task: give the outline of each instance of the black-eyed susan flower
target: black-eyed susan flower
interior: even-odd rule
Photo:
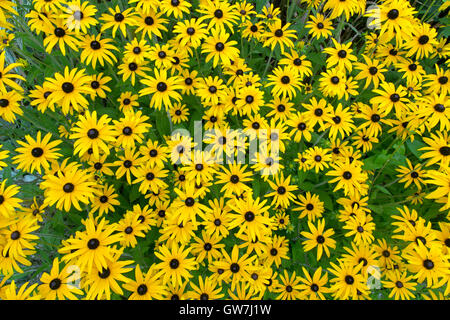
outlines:
[[[183,15],[190,12],[192,5],[189,1],[185,0],[163,0],[161,4],[160,9],[165,13],[168,18],[172,15],[177,19],[179,19],[183,17]]]
[[[367,56],[363,54],[364,63],[360,62],[354,62],[355,69],[360,70],[359,74],[355,78],[355,80],[360,80],[365,79],[364,89],[368,87],[372,82],[374,87],[374,88],[378,88],[380,82],[382,82],[386,79],[383,73],[387,71],[384,65],[379,61],[375,59],[371,59]]]
[[[296,89],[300,89],[300,81],[299,74],[291,67],[285,66],[287,67],[278,67],[273,70],[273,74],[268,74],[268,82],[265,86],[273,86],[271,91],[274,96],[279,96],[277,95],[286,96],[292,98],[296,96]]]
[[[12,185],[6,186],[7,181],[5,178],[0,185],[0,212],[4,217],[8,218],[14,215],[16,209],[22,208],[20,204],[22,202],[19,197],[14,197],[20,192],[20,187],[16,185]]]
[[[309,121],[304,114],[305,113],[301,113],[297,112],[296,114],[291,116],[287,121],[286,124],[292,128],[290,132],[291,138],[292,136],[295,142],[300,142],[302,139],[308,142],[312,139],[311,132],[313,131],[313,127],[311,126]]]
[[[359,215],[352,216],[348,219],[342,228],[349,231],[344,235],[347,237],[353,236],[353,241],[357,244],[362,244],[360,243],[368,244],[372,243],[374,239],[373,232],[375,228],[375,224],[371,215],[369,214],[357,214]]]
[[[265,215],[267,209],[266,200],[260,201],[259,196],[254,200],[251,195],[246,199],[238,199],[235,204],[229,204],[235,213],[231,216],[230,229],[239,227],[238,234],[245,232],[249,235],[252,240],[256,239],[256,237],[260,238],[265,233],[264,231],[268,226],[272,225],[271,219]]]
[[[331,0],[333,1],[328,1],[324,6],[323,10],[329,10],[330,8],[331,12],[330,19],[334,19],[339,16],[345,17],[345,20],[349,20],[351,16],[357,12],[359,8],[359,4],[358,1],[352,0],[347,0],[343,1],[337,0]]]
[[[147,57],[150,49],[150,45],[148,45],[146,40],[144,39],[139,40],[135,38],[125,45],[124,55],[124,59],[130,62],[142,63]]]
[[[327,39],[332,33],[334,29],[332,25],[332,21],[324,16],[323,14],[317,13],[315,16],[313,15],[310,16],[310,20],[306,23],[305,28],[310,29],[309,32],[312,36],[313,37],[319,40],[319,39],[323,38]]]
[[[295,198],[293,192],[299,188],[295,185],[290,185],[290,175],[285,178],[283,172],[275,176],[274,181],[268,180],[268,182],[272,190],[272,192],[266,194],[265,197],[273,197],[271,205],[276,206],[274,207],[288,208],[290,204]]]
[[[239,90],[236,96],[237,100],[236,103],[236,107],[245,115],[258,113],[260,109],[264,103],[263,96],[264,96],[264,92],[257,88],[253,86],[248,86],[250,87],[245,87]]]
[[[44,137],[41,137],[41,131],[38,132],[35,139],[29,135],[24,136],[26,141],[27,142],[18,140],[17,143],[22,146],[14,150],[19,154],[13,157],[13,163],[18,164],[16,169],[23,169],[28,172],[32,173],[36,170],[40,174],[42,169],[46,171],[49,169],[51,161],[56,160],[62,155],[57,152],[61,149],[55,148],[62,142],[59,140],[50,141],[52,136],[51,133],[47,133]]]
[[[146,228],[139,220],[137,215],[135,215],[131,212],[127,212],[122,219],[118,221],[117,226],[117,230],[122,236],[122,240],[120,241],[120,245],[125,248],[128,247],[134,248],[138,242],[138,237],[142,238],[145,237],[145,232]]]
[[[164,163],[168,157],[168,150],[167,146],[161,145],[156,141],[148,140],[146,145],[142,144],[139,150],[142,155],[143,160],[150,163],[151,165],[155,165],[160,168],[164,167]]]
[[[205,211],[199,214],[203,221],[201,223],[205,228],[206,232],[211,235],[215,234],[221,237],[227,237],[229,233],[229,227],[232,217],[231,209],[225,202],[224,198],[209,200],[208,205],[205,209]]]
[[[115,174],[117,179],[119,179],[125,175],[127,180],[128,184],[132,184],[131,179],[132,176],[136,177],[138,173],[137,168],[143,163],[143,159],[140,155],[139,151],[134,149],[125,149],[123,155],[118,155],[118,160],[113,163],[115,166],[119,166]]]
[[[332,140],[338,136],[342,138],[347,136],[356,128],[353,122],[352,115],[349,108],[345,108],[339,103],[330,116],[332,121],[329,121],[329,136]]]
[[[300,211],[299,219],[306,217],[308,218],[308,221],[315,221],[316,218],[320,218],[324,211],[324,207],[323,202],[320,201],[319,196],[315,194],[311,194],[310,192],[306,192],[304,196],[303,194],[298,195],[298,202],[295,202],[299,205],[292,210],[295,211]]]
[[[166,141],[169,150],[170,156],[172,163],[179,164],[189,164],[192,160],[192,150],[196,144],[192,142],[192,138],[186,135],[182,135],[179,133],[171,136],[170,139]]]
[[[56,175],[48,174],[43,177],[44,181],[40,185],[41,188],[45,190],[46,199],[44,203],[51,205],[55,204],[58,209],[68,211],[73,205],[77,210],[81,210],[80,202],[88,205],[94,194],[94,182],[91,176],[83,172],[85,171],[74,168],[61,174]]]
[[[87,152],[89,148],[92,148],[93,155],[95,159],[99,158],[101,152],[107,155],[111,152],[108,144],[114,141],[114,135],[113,126],[109,124],[111,120],[106,114],[98,118],[96,110],[92,112],[86,111],[85,115],[80,115],[78,120],[72,129],[71,139],[76,139],[74,146],[74,152],[82,155]]]
[[[195,70],[190,71],[188,70],[183,70],[180,75],[182,78],[181,84],[182,86],[181,90],[183,94],[194,94],[201,80],[198,76],[198,72]]]
[[[202,53],[207,53],[205,61],[206,63],[212,59],[214,68],[218,65],[219,61],[224,65],[230,65],[230,60],[234,60],[239,54],[239,49],[233,47],[238,43],[233,40],[229,40],[229,34],[225,30],[221,29],[212,29],[210,37],[207,37],[202,45]]]
[[[148,53],[148,58],[152,61],[154,61],[157,68],[168,69],[171,67],[172,63],[172,58],[174,54],[174,50],[171,48],[169,44],[164,44],[160,45],[158,43],[151,47],[151,48],[149,52]]]
[[[107,213],[116,211],[114,207],[120,205],[120,202],[117,200],[118,196],[115,192],[113,185],[105,185],[100,189],[95,190],[95,196],[93,199],[90,213],[98,211],[100,216]]]
[[[264,253],[260,256],[266,266],[272,266],[274,263],[277,268],[281,265],[282,259],[286,260],[290,259],[287,253],[289,252],[288,240],[282,236],[278,236],[274,235],[264,248]]]
[[[367,128],[366,135],[369,137],[377,137],[381,133],[383,129],[382,124],[391,125],[392,123],[390,119],[386,117],[385,110],[380,109],[378,105],[374,105],[370,106],[364,104],[361,108],[361,113],[358,114],[358,118],[364,119],[365,121],[359,125],[358,129],[362,129]]]
[[[273,51],[277,45],[280,47],[282,53],[284,53],[286,48],[294,48],[294,42],[297,38],[294,30],[289,29],[291,24],[287,23],[283,25],[281,20],[276,20],[275,22],[268,25],[263,36],[265,40],[263,45],[271,48]]]
[[[312,276],[305,267],[301,267],[305,277],[300,277],[300,281],[303,283],[299,286],[301,296],[307,298],[311,300],[324,300],[327,298],[323,295],[329,293],[329,288],[326,286],[328,282],[328,274],[322,270],[322,267],[318,267]]]
[[[351,42],[346,44],[342,44],[338,43],[334,38],[332,40],[334,44],[334,48],[324,48],[324,52],[328,54],[329,56],[326,61],[327,67],[331,68],[336,66],[337,70],[345,70],[351,72],[353,68],[353,62],[357,60],[356,56],[352,55],[353,50],[350,48],[352,44]]]
[[[414,246],[412,250],[408,250],[404,255],[408,262],[408,266],[407,267],[409,271],[414,273],[414,277],[420,282],[426,281],[428,285],[432,286],[438,283],[440,278],[448,274],[449,266],[448,256],[442,254],[442,252],[439,246],[432,246],[428,249],[422,242],[418,242],[416,246]]]
[[[112,78],[104,75],[103,73],[100,73],[96,75],[93,75],[91,80],[90,85],[94,91],[95,92],[90,94],[91,100],[94,100],[97,96],[103,99],[107,98],[106,97],[106,92],[111,92],[111,90],[106,84],[112,80]]]
[[[221,190],[224,194],[224,196],[229,196],[233,194],[240,194],[246,190],[250,190],[250,187],[246,183],[251,181],[251,177],[252,173],[247,170],[247,165],[242,165],[234,163],[229,165],[228,164],[228,168],[224,166],[220,167],[222,172],[218,172],[217,177],[217,182],[220,184],[224,184]]]
[[[116,144],[126,149],[134,148],[136,144],[142,142],[144,137],[144,133],[148,132],[148,131],[151,126],[150,124],[146,122],[150,117],[143,115],[141,111],[133,112],[135,111],[129,111],[124,113],[124,117],[118,120],[113,120],[114,128],[114,135],[116,139]]]
[[[0,54],[0,71],[1,75],[0,80],[0,86],[1,92],[8,92],[5,86],[7,86],[19,92],[23,92],[23,88],[15,81],[15,79],[25,81],[25,78],[21,75],[16,73],[12,73],[13,70],[22,66],[22,64],[17,62],[11,63],[5,66],[5,55],[6,51],[2,51]]]
[[[377,254],[374,250],[371,245],[363,244],[355,245],[352,241],[351,248],[344,247],[345,252],[342,256],[342,261],[347,264],[356,266],[362,264],[361,274],[370,274],[372,268],[378,268],[377,258]]]
[[[413,275],[408,275],[407,271],[401,272],[398,270],[391,270],[386,273],[386,280],[382,281],[384,287],[390,289],[389,298],[394,297],[394,299],[408,300],[415,297],[413,292],[417,290],[416,289],[417,284],[413,280]]]
[[[38,285],[38,283],[31,284],[28,282],[23,283],[21,286],[16,286],[16,282],[12,279],[11,283],[6,286],[3,286],[3,289],[1,295],[2,300],[40,300],[41,298],[39,294],[34,291]]]
[[[374,246],[374,250],[378,255],[378,263],[380,267],[385,269],[390,270],[394,269],[394,266],[400,263],[401,259],[400,252],[397,246],[389,246],[385,239],[377,239],[378,244]]]
[[[107,267],[103,267],[100,270],[95,267],[84,277],[86,289],[86,299],[110,299],[113,292],[120,295],[124,294],[122,287],[131,281],[131,279],[124,275],[133,269],[129,266],[134,262],[131,260],[120,260],[123,250],[119,250],[118,252],[113,254],[113,260],[107,262]]]
[[[445,204],[441,210],[444,210],[450,207],[450,196],[449,198],[450,190],[449,183],[450,179],[448,175],[449,171],[447,168],[441,171],[431,170],[426,173],[426,177],[430,180],[426,180],[426,183],[431,184],[438,187],[435,190],[426,195],[426,198],[433,199],[441,199],[445,201],[440,201]]]
[[[48,85],[45,81],[42,86],[37,85],[36,84],[35,89],[31,90],[30,91],[29,97],[33,99],[30,101],[30,105],[35,106],[36,106],[38,110],[44,113],[47,108],[53,111],[55,111],[55,103],[50,101],[49,97],[51,93],[50,88],[48,88]],[[10,92],[17,95],[16,91],[12,91]],[[1,108],[0,110],[0,115],[1,113]],[[4,117],[4,120],[9,121],[5,119]]]
[[[224,30],[226,29],[233,30],[233,26],[237,23],[239,18],[239,14],[235,8],[236,4],[231,4],[225,1],[213,0],[206,0],[203,6],[198,9],[201,14],[200,22],[208,21],[207,29],[216,28]]]
[[[55,73],[54,78],[47,78],[48,86],[51,92],[48,98],[53,102],[62,107],[62,111],[65,115],[69,113],[72,114],[74,110],[76,111],[80,111],[87,108],[89,103],[84,95],[93,93],[95,91],[90,87],[91,77],[85,73],[85,69],[70,69],[66,66],[64,69],[64,74]]]
[[[274,287],[273,291],[278,294],[277,299],[284,300],[297,300],[301,298],[301,290],[300,292],[301,284],[300,285],[301,277],[297,276],[294,270],[290,275],[286,269],[279,276],[279,280],[278,284]]]
[[[23,251],[24,256],[16,256],[10,255],[8,250],[4,251],[4,249],[7,243],[5,235],[2,235],[0,243],[0,269],[3,274],[7,275],[11,275],[15,272],[23,273],[24,272],[22,268],[28,267],[32,265],[31,261],[26,258],[35,253],[34,248],[33,250],[25,249]],[[4,277],[2,281],[6,281],[8,277]]]
[[[405,47],[408,51],[405,55],[409,57],[414,55],[417,59],[421,59],[423,57],[428,57],[433,50],[437,43],[436,38],[437,34],[436,30],[427,23],[421,23],[413,25],[411,37],[405,42]]]
[[[425,171],[423,170],[422,169],[420,164],[412,165],[411,160],[407,159],[406,158],[407,166],[400,166],[395,170],[400,173],[396,176],[400,178],[399,182],[405,183],[404,187],[406,188],[413,183],[415,184],[418,190],[422,190],[422,184],[424,184]]]
[[[197,19],[190,18],[192,19],[179,21],[174,27],[173,32],[177,34],[176,39],[180,41],[180,45],[189,45],[195,48],[199,47],[203,39],[207,38],[206,28],[206,24],[202,23]]]
[[[121,93],[119,98],[116,100],[120,103],[119,107],[120,111],[124,112],[133,110],[133,108],[138,106],[139,105],[138,100],[137,102],[139,96],[129,91],[127,91]]]
[[[197,94],[204,103],[218,104],[221,94],[226,87],[222,79],[217,76],[213,77],[209,76],[203,79],[204,80],[198,84]]]
[[[377,104],[379,109],[384,113],[387,114],[394,108],[397,115],[406,109],[406,105],[404,104],[408,102],[408,99],[406,97],[406,89],[401,85],[397,87],[392,83],[386,82],[380,85],[381,89],[376,89],[372,91],[378,94],[378,95],[370,100],[371,104]]]
[[[6,242],[3,247],[2,250],[3,255],[7,255],[12,257],[13,259],[17,259],[20,257],[26,257],[27,250],[33,250],[37,246],[35,241],[40,238],[34,233],[41,227],[36,223],[35,218],[27,216],[15,221],[7,226],[2,228],[1,233],[6,239]]]
[[[60,16],[67,21],[67,26],[70,31],[81,32],[85,34],[91,27],[96,25],[99,23],[95,17],[97,10],[95,6],[91,4],[87,1],[81,2],[81,0],[72,0],[66,8],[64,8],[64,13]]]
[[[240,254],[239,250],[237,245],[234,245],[232,249],[230,254],[222,248],[223,259],[214,261],[215,266],[224,270],[220,277],[221,279],[225,279],[231,282],[231,290],[234,290],[237,284],[248,277],[248,268],[254,260],[255,260],[256,256],[247,254]]]
[[[426,118],[426,124],[429,129],[431,129],[438,125],[439,125],[440,131],[450,131],[450,108],[449,101],[445,95],[431,94],[418,99],[419,106],[418,115]]]
[[[290,53],[286,52],[285,54],[285,58],[281,59],[279,62],[280,65],[287,65],[291,67],[298,72],[301,77],[310,76],[312,75],[312,69],[311,71],[312,66],[311,61],[307,60],[305,55],[299,55],[296,51],[292,50]]]
[[[195,283],[190,283],[192,290],[186,294],[186,298],[187,297],[194,300],[213,300],[222,298],[225,295],[221,293],[221,287],[217,283],[212,277],[207,277],[204,279],[199,276],[198,281],[198,287]]]
[[[166,215],[163,222],[162,227],[159,231],[162,234],[158,240],[160,242],[166,242],[167,246],[173,248],[173,243],[181,243],[179,244],[188,243],[195,235],[195,233],[198,229],[197,224],[192,223],[191,221],[179,222],[178,221],[179,216],[175,214],[173,210],[166,210]],[[159,210],[158,214],[162,212]]]
[[[363,128],[365,129],[359,130],[356,133],[353,137],[354,143],[353,141],[353,146],[358,149],[365,153],[371,150],[372,150],[374,144],[379,143],[379,139],[373,136],[368,135],[367,132],[367,128]]]
[[[196,226],[198,222],[196,217],[206,210],[207,208],[204,204],[200,203],[198,198],[201,193],[201,190],[196,190],[194,186],[195,182],[194,181],[186,184],[185,190],[174,189],[178,196],[178,198],[173,202],[172,207],[174,210],[174,214],[177,219],[178,223],[185,223],[190,221]]]
[[[106,219],[102,219],[97,222],[92,218],[90,218],[85,221],[85,230],[76,234],[74,238],[67,239],[67,245],[60,249],[59,252],[64,254],[62,258],[64,262],[70,261],[73,259],[77,259],[77,264],[82,271],[91,271],[94,266],[98,271],[108,267],[106,260],[114,260],[113,255],[116,250],[111,245],[120,241],[122,236],[121,234],[116,232],[117,225],[109,223]]]
[[[197,265],[194,258],[187,258],[192,248],[186,248],[183,245],[179,246],[175,243],[169,247],[162,245],[157,252],[155,252],[156,257],[163,261],[154,266],[159,270],[157,274],[162,277],[162,283],[166,283],[170,282],[173,284],[177,283],[181,283],[183,279],[187,280],[192,277],[190,271],[196,269]]]
[[[154,69],[154,77],[149,76],[149,77],[142,80],[140,82],[146,86],[146,88],[140,90],[138,95],[143,96],[151,94],[152,96],[150,103],[150,107],[160,110],[163,105],[166,110],[172,107],[172,99],[173,99],[179,102],[181,99],[181,95],[176,91],[182,88],[181,83],[181,78],[177,76],[170,77],[165,69],[157,70],[159,69]]]
[[[204,182],[211,181],[216,170],[216,164],[213,157],[209,152],[194,150],[193,158],[191,162],[179,170],[185,172],[186,176],[188,182],[194,182],[197,184]]]
[[[79,48],[79,40],[76,36],[74,31],[69,30],[69,25],[65,19],[59,18],[50,20],[44,17],[44,22],[43,31],[45,32],[46,36],[43,42],[45,49],[47,53],[51,53],[55,46],[57,45],[62,54],[66,56],[66,45],[76,52]]]
[[[127,26],[135,26],[137,23],[134,17],[135,15],[133,11],[133,8],[129,8],[122,11],[117,4],[115,8],[111,7],[107,9],[109,13],[103,13],[100,18],[104,23],[102,24],[101,31],[102,32],[111,28],[112,28],[112,37],[115,38],[115,35],[118,29],[120,30],[122,35],[125,37],[127,36],[126,30]]]
[[[47,300],[64,300],[68,299],[73,300],[77,300],[76,295],[82,295],[83,291],[76,287],[76,281],[80,279],[81,274],[73,271],[69,265],[65,265],[61,270],[59,265],[60,263],[59,258],[54,258],[53,263],[50,273],[44,272],[40,279],[41,285],[39,285],[37,289],[38,289],[40,296]]]
[[[122,81],[124,82],[130,79],[133,86],[135,85],[136,81],[137,76],[142,77],[142,78],[146,76],[146,71],[147,71],[151,70],[146,66],[148,62],[147,61],[143,61],[140,63],[135,62],[126,60],[124,60],[122,64],[118,67],[119,70],[118,75],[122,75]]]
[[[368,288],[364,276],[360,272],[362,265],[354,266],[346,264],[339,260],[339,265],[335,264],[331,261],[331,268],[329,269],[330,273],[335,276],[329,280],[331,284],[330,291],[336,299],[349,299],[347,298],[355,299],[357,296],[357,291],[363,292],[367,292]]]
[[[256,22],[252,22],[251,20],[247,20],[245,23],[245,28],[242,32],[242,36],[250,40],[252,39],[256,39],[257,41],[261,40],[264,34],[264,28],[263,23],[262,21]]]
[[[427,93],[433,93],[440,94],[438,93],[447,94],[450,90],[450,71],[439,67],[438,64],[435,64],[436,71],[437,72],[425,75],[425,80],[424,87],[428,88]]]
[[[436,163],[440,163],[440,166],[445,167],[449,165],[450,159],[450,138],[446,131],[442,133],[438,131],[434,133],[431,133],[430,138],[426,137],[423,137],[423,141],[428,145],[418,150],[422,151],[426,151],[419,157],[422,159],[428,159],[425,166],[430,166]]]
[[[157,274],[157,271],[154,265],[149,268],[145,274],[143,274],[139,265],[136,265],[135,270],[135,279],[123,285],[123,288],[131,292],[132,292],[129,299],[132,300],[141,300],[162,299],[165,294],[164,286],[163,285]]]
[[[136,10],[137,15],[134,18],[137,27],[135,32],[141,34],[144,38],[147,34],[150,38],[153,34],[154,35],[161,38],[162,36],[162,32],[168,31],[165,25],[169,21],[163,17],[163,13],[150,8],[149,10],[144,10],[140,9]]]
[[[344,71],[340,70],[336,68],[331,69],[321,73],[321,77],[318,82],[320,82],[319,87],[325,96],[337,97],[339,99],[343,97],[345,92],[346,86],[346,79]]]
[[[301,235],[307,239],[303,241],[304,250],[309,251],[313,249],[313,248],[317,248],[317,260],[318,262],[321,258],[324,251],[328,258],[330,255],[330,249],[335,249],[336,245],[336,241],[330,237],[335,234],[332,228],[325,230],[325,219],[320,219],[317,223],[317,227],[312,223],[308,220],[308,225],[310,232],[302,231]]]
[[[222,237],[216,234],[209,234],[204,230],[203,230],[200,237],[194,237],[195,243],[192,244],[193,249],[192,250],[192,254],[196,257],[196,261],[200,263],[206,259],[210,264],[214,259],[218,259],[222,256],[220,250],[226,246],[221,243]]]
[[[175,125],[179,123],[188,121],[189,119],[188,117],[190,114],[188,107],[184,104],[179,103],[175,103],[169,110],[171,117],[171,119]]]
[[[368,10],[367,14],[376,18],[371,23],[371,25],[380,24],[381,28],[380,31],[380,35],[386,34],[391,39],[395,36],[397,44],[406,39],[411,33],[413,26],[413,15],[416,11],[414,9],[409,3],[399,0],[391,1],[380,6],[378,16],[373,16],[376,14],[373,9]]]
[[[315,146],[306,150],[304,155],[306,159],[305,163],[308,167],[309,169],[313,169],[316,173],[325,169],[329,167],[329,163],[331,160],[331,156],[328,152],[329,150],[319,147]]]
[[[142,165],[136,169],[136,178],[133,182],[133,184],[139,184],[139,192],[144,194],[148,191],[152,191],[156,193],[161,189],[167,188],[167,184],[163,180],[167,175],[168,171],[164,170],[157,166],[152,165],[150,162],[146,162],[145,165]]]

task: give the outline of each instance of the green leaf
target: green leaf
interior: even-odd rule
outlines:
[[[139,186],[137,185],[133,185],[131,188],[129,196],[130,202],[131,203],[132,203],[137,199],[138,199],[141,194],[140,194],[139,190]]]
[[[364,170],[373,170],[381,168],[388,159],[389,157],[386,153],[386,151],[383,151],[383,153],[369,157],[364,161]]]
[[[295,262],[302,261],[303,259],[303,255],[304,253],[302,244],[300,241],[296,241],[292,246],[292,261]]]
[[[388,195],[392,195],[390,191],[386,188],[380,185],[375,185],[375,188],[379,189],[382,192]]]
[[[298,172],[298,180],[297,182],[299,186],[302,184],[306,177],[307,177],[308,173],[302,170]]]
[[[156,128],[158,132],[161,136],[170,135],[170,124],[167,113],[163,111],[158,111],[154,113],[155,115],[156,121]]]
[[[314,185],[313,183],[309,182],[303,182],[300,187],[302,188],[300,189],[307,191],[311,191]]]
[[[419,149],[426,146],[426,144],[417,139],[412,142],[409,140],[406,141],[406,145],[409,150],[419,159],[420,159],[421,152],[417,150]]]
[[[324,207],[329,210],[331,211],[334,209],[333,206],[333,201],[329,194],[331,194],[327,191],[314,191],[319,197],[322,202],[324,202]]]
[[[382,214],[383,212],[383,206],[381,205],[375,205],[371,204],[367,206],[374,212],[378,214]]]
[[[265,6],[263,5],[267,2],[264,0],[256,0],[256,7],[255,5],[256,12],[261,12],[263,7]]]

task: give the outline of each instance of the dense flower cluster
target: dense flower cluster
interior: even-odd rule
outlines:
[[[281,6],[261,1],[236,0],[131,0],[127,1],[39,0],[16,2],[0,1],[0,170],[0,299],[444,299],[450,296],[450,109],[448,0],[421,6],[418,1],[389,0],[370,5],[364,0],[308,0],[280,2]]]

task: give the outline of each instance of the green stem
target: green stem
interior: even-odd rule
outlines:
[[[319,137],[312,147],[316,146],[328,131],[329,129],[328,127]]]
[[[426,20],[425,19],[425,18],[430,10],[433,6],[435,4],[436,0],[433,0],[428,6],[428,8],[424,15],[422,16],[421,21],[428,21]]]
[[[290,22],[290,20],[294,11],[295,6],[297,1],[296,0],[292,0],[288,7],[288,11],[287,22]],[[308,9],[308,13],[309,11],[311,9]]]
[[[375,182],[378,178],[387,164],[391,161],[393,157],[401,146],[404,144],[402,142],[391,154],[380,169],[379,169],[377,174],[372,181],[371,185],[368,192],[368,194],[369,198],[372,190],[373,190],[373,186],[375,185]],[[398,139],[399,138],[395,138],[386,150],[389,150],[394,144]]]
[[[269,57],[269,58],[266,65],[263,73],[262,78],[264,78],[268,70],[269,65],[270,65],[273,54],[273,50],[271,50]]]

